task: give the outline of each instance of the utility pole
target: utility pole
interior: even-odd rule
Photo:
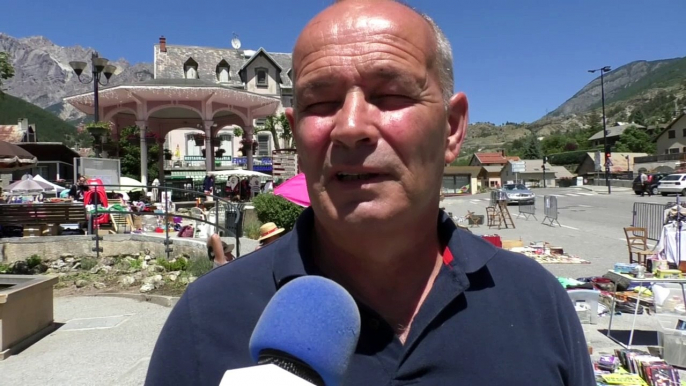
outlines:
[[[608,189],[608,194],[611,194],[611,186],[609,181],[610,163],[611,151],[607,141],[606,117],[605,108],[604,83],[604,73],[611,71],[611,66],[605,66],[599,69],[589,70],[587,72],[594,73],[600,70],[601,84],[601,98],[602,108],[603,130],[604,145],[605,163],[605,175],[606,185]]]

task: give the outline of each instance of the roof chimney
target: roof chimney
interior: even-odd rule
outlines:
[[[161,36],[159,40],[160,50],[160,52],[167,52],[166,43],[166,38],[163,36]]]
[[[500,151],[502,156],[505,157],[505,150],[504,149],[500,149],[502,150]]]

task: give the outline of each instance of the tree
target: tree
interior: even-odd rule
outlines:
[[[284,145],[287,149],[291,147],[292,133],[289,122],[283,112],[278,115],[272,115],[268,116],[265,120],[264,131],[268,131],[271,133],[274,140],[276,150],[281,150],[281,143],[278,139],[284,140]],[[277,133],[277,129],[281,129],[281,133],[279,136]]]
[[[277,132],[278,120],[277,116],[273,115],[269,115],[265,120],[264,131],[269,131],[272,135],[272,136],[276,150],[280,150],[281,146]]]
[[[14,75],[14,69],[11,63],[10,58],[8,53],[4,52],[0,52],[0,87],[2,86],[2,81],[8,79],[12,78]],[[0,88],[0,94],[3,93]]]
[[[646,126],[645,125],[645,118],[643,112],[639,109],[635,109],[632,113],[629,118],[629,121],[638,125]]]
[[[532,133],[527,138],[524,144],[523,154],[522,155],[524,159],[542,159],[541,145],[536,135]]]
[[[620,137],[619,141],[617,141],[613,147],[613,151],[618,152],[632,152],[654,154],[655,152],[655,145],[652,141],[650,135],[646,133],[646,131],[633,126],[631,126],[624,131]]]
[[[136,126],[129,126],[121,129],[120,135],[120,139],[118,144],[119,148],[120,164],[122,175],[140,180],[140,162],[141,156],[140,145],[140,141],[130,141],[129,138],[140,138],[140,129]],[[148,147],[148,178],[151,180],[159,177],[158,158],[160,155],[160,146],[156,143]]]

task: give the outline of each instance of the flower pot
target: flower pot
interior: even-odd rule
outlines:
[[[204,144],[205,140],[204,135],[194,135],[193,137],[195,141],[195,145],[198,146],[204,146]]]

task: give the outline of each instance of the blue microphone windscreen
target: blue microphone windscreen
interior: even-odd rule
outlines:
[[[345,373],[356,347],[360,332],[360,317],[357,305],[352,297],[343,287],[331,280],[318,276],[305,276],[295,279],[283,286],[270,301],[261,316],[252,334],[249,347],[253,359],[257,362],[260,354],[264,350],[278,350],[296,358],[307,364],[320,375],[326,386],[336,386],[342,383]]]

